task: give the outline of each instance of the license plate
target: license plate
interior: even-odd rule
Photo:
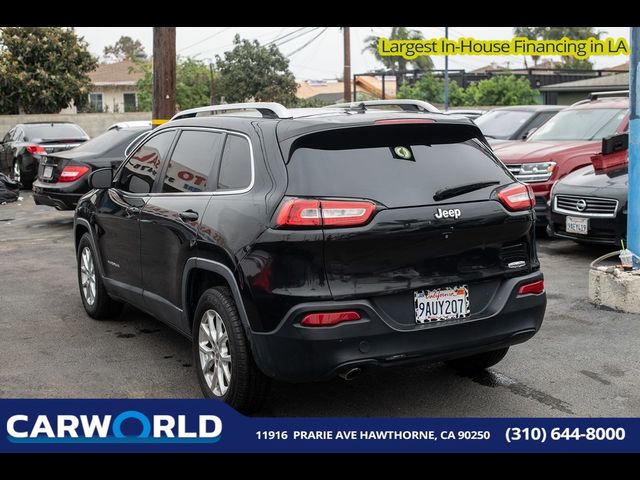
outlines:
[[[576,217],[566,216],[566,232],[584,235],[588,234],[589,218]]]
[[[468,286],[465,285],[453,287],[420,291],[414,292],[414,302],[416,323],[421,324],[443,320],[464,318],[470,314]]]
[[[43,179],[51,179],[53,175],[53,166],[45,166],[43,172]]]

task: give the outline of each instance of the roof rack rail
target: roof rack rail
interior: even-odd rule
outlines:
[[[629,97],[629,90],[620,90],[618,91],[613,91],[591,92],[589,95],[589,100],[595,100],[602,97]]]
[[[208,113],[211,115],[237,111],[246,111],[255,110],[259,112],[263,118],[283,119],[292,118],[292,115],[286,107],[278,103],[272,102],[252,102],[248,103],[241,103],[205,106],[190,109],[179,112],[170,119],[175,120],[195,117],[202,113]]]
[[[401,99],[397,100],[382,100],[360,101],[329,105],[328,108],[342,108],[352,110],[365,110],[369,107],[384,106],[398,106],[404,111],[415,112],[442,113],[436,107],[426,102],[418,100],[406,100]]]

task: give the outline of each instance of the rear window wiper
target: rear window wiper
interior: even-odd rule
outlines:
[[[486,181],[482,182],[476,182],[468,184],[452,187],[447,187],[443,189],[439,190],[432,196],[435,201],[439,201],[447,199],[477,190],[490,186],[499,184],[499,181]]]

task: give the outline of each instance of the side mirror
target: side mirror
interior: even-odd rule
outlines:
[[[533,134],[539,128],[535,127],[530,129],[522,136],[522,140],[525,140]]]
[[[113,183],[113,172],[111,168],[102,168],[96,170],[89,175],[88,179],[88,183],[90,188],[97,189],[103,189],[110,188]]]
[[[628,149],[628,144],[629,140],[627,131],[623,133],[616,134],[603,138],[602,143],[602,153],[604,155],[613,153],[617,151],[626,150]]]

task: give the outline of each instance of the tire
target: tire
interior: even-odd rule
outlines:
[[[503,359],[509,350],[509,346],[501,349],[485,352],[478,354],[448,361],[445,363],[456,370],[466,373],[471,373],[480,371],[495,365]]]
[[[12,168],[11,175],[12,180],[19,183],[21,187],[22,188],[26,188],[24,184],[24,179],[22,170],[19,162],[18,159],[14,159],[13,162]]]
[[[251,352],[234,299],[227,288],[216,287],[206,290],[202,295],[195,310],[193,329],[193,358],[200,387],[205,397],[221,400],[242,413],[251,414],[260,408],[266,399],[271,380],[263,374],[256,365]],[[214,335],[209,334],[213,329]]]
[[[123,304],[111,298],[108,294],[96,265],[96,256],[91,243],[89,234],[85,233],[80,240],[77,252],[77,272],[79,288],[82,301],[84,308],[88,315],[95,319],[103,319],[112,318],[118,315],[122,308]]]

